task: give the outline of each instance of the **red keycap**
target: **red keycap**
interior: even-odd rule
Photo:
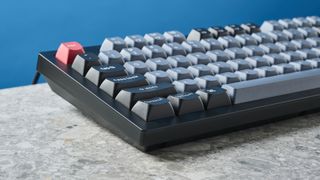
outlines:
[[[55,56],[57,60],[58,60],[64,64],[72,64],[75,58],[78,54],[82,54],[85,53],[85,52],[81,44],[77,42],[63,42],[65,43],[61,43],[59,47]]]

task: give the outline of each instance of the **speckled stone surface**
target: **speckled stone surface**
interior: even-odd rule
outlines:
[[[95,124],[91,119],[86,117],[74,107],[52,92],[46,83],[39,85],[0,90],[0,179],[131,179],[153,179],[157,180],[164,179],[247,179],[320,179],[320,113],[312,114],[258,127],[175,146],[155,151],[150,154],[143,153],[123,141],[106,130]]]

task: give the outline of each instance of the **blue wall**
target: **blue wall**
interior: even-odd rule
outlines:
[[[105,37],[138,33],[141,34],[157,31],[162,32],[168,30],[177,29],[187,34],[192,27],[206,27],[212,25],[222,25],[234,23],[250,22],[261,23],[264,19],[292,18],[290,17],[313,15],[320,15],[320,1],[312,1],[308,0],[294,1],[266,0],[262,1],[254,0],[212,0],[182,1],[164,0],[160,1],[144,0],[107,0],[98,2],[79,0],[64,0],[46,1],[34,0],[35,1],[2,0],[0,7],[0,38],[1,44],[0,50],[1,54],[0,65],[0,88],[10,87],[30,84],[35,68],[38,51],[56,49],[60,42],[77,40],[84,45],[93,45],[100,44]]]

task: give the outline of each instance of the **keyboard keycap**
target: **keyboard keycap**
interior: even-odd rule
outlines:
[[[202,39],[212,38],[213,36],[207,29],[203,28],[195,28],[191,30],[187,38],[187,40],[191,40],[200,41]]]
[[[250,69],[252,68],[251,64],[247,61],[242,59],[234,59],[236,60],[231,60],[227,61],[227,65],[228,63],[232,68],[234,71],[239,70]]]
[[[296,29],[286,29],[282,31],[291,39],[304,39],[304,37],[303,33],[302,33]]]
[[[199,42],[207,49],[205,50],[223,50],[223,46],[218,40],[211,38],[207,39],[203,39]]]
[[[246,51],[240,48],[236,47],[232,48],[230,48],[223,50],[233,59],[243,59],[247,57],[248,57],[248,55]]]
[[[177,92],[176,91],[173,85],[169,83],[159,83],[161,84],[143,86],[139,87],[130,88],[122,90],[119,93],[116,97],[115,100],[122,104],[129,109],[131,109],[134,104],[138,101],[140,100],[149,99],[155,97],[166,97],[171,94],[175,94]]]
[[[277,21],[271,20],[269,21],[264,21],[260,28],[262,32],[268,32],[278,30],[280,31],[284,29],[283,25]]]
[[[288,52],[283,52],[279,54],[286,58],[287,62],[296,61],[303,60],[303,58],[302,54],[299,53],[295,51],[286,51]]]
[[[140,35],[129,35],[131,36],[126,36],[124,40],[129,47],[135,47],[140,49],[147,45],[147,41]]]
[[[167,55],[171,56],[180,55],[185,55],[187,54],[185,48],[181,45],[175,42],[171,43],[167,43],[163,44],[162,48],[166,51]]]
[[[260,32],[260,29],[256,24],[252,23],[244,23],[246,24],[241,24],[241,26],[246,32],[250,34],[253,33]]]
[[[229,54],[221,50],[214,50],[212,51],[207,51],[206,55],[210,57],[211,60],[215,62],[220,61],[225,62],[229,60],[231,60],[231,58]]]
[[[268,77],[278,75],[277,69],[273,67],[265,66],[263,67],[255,68],[254,70],[258,72],[259,77]]]
[[[304,27],[311,27],[312,25],[312,23],[305,18],[303,17],[299,17],[297,18],[293,18],[293,21],[297,24],[299,25],[297,26]]]
[[[176,91],[180,93],[185,92],[194,92],[199,89],[199,87],[196,80],[190,79],[182,79],[184,80],[175,81],[172,83],[175,87]]]
[[[189,66],[187,69],[192,73],[194,77],[197,77],[207,75],[212,75],[211,71],[209,67],[203,64],[196,64],[198,65]]]
[[[190,113],[195,112],[204,111],[204,107],[200,97],[196,94],[188,92],[189,93],[181,93],[173,95],[168,96],[168,98],[167,98],[171,103],[177,115],[181,115]]]
[[[277,45],[272,43],[268,43],[264,44],[260,44],[259,47],[262,47],[260,48],[264,49],[265,52],[269,54],[270,53],[279,53],[281,52],[281,48]]]
[[[168,99],[160,97],[155,97],[155,98],[143,100],[138,101],[134,106],[133,105],[132,112],[133,112],[139,116],[141,118],[146,121],[152,121],[164,118],[168,118],[176,116],[173,108],[171,104]]]
[[[297,46],[297,49],[311,49],[312,47],[312,43],[304,39],[299,39],[297,40],[292,40],[291,42]]]
[[[225,72],[227,73],[217,74],[216,77],[220,80],[218,81],[222,84],[228,84],[238,82],[240,82],[240,78],[237,74],[230,72]]]
[[[312,64],[310,62],[306,61],[298,61],[294,62],[290,62],[289,64],[293,65],[295,69],[295,71],[301,71],[308,70],[312,69]]]
[[[162,34],[158,33],[147,33],[149,34],[145,34],[144,39],[146,40],[149,45],[155,45],[162,46],[165,42],[166,44],[166,40],[165,38]]]
[[[176,67],[178,68],[169,69],[166,71],[171,79],[174,80],[188,79],[192,79],[193,77],[191,73],[188,69],[181,67]]]
[[[148,45],[150,46],[145,46],[142,48],[142,52],[149,58],[165,58],[167,57],[166,53],[164,49],[157,45]]]
[[[317,52],[313,50],[307,49],[304,49],[296,51],[298,53],[302,55],[303,59],[312,59],[320,57],[320,53]]]
[[[320,58],[317,58],[313,59],[309,59],[305,61],[310,62],[313,68],[319,68],[320,66]]]
[[[293,21],[290,19],[281,19],[277,21],[282,25],[284,25],[282,26],[286,29],[293,29],[298,28],[298,24]]]
[[[295,67],[291,64],[279,64],[271,66],[275,68],[276,68],[277,73],[280,74],[285,74],[295,72]]]
[[[107,51],[100,51],[99,55],[98,55],[100,59],[103,64],[111,65],[116,64],[124,64],[124,61],[122,56],[118,51],[114,50],[109,50]]]
[[[170,83],[171,83],[171,79],[170,79],[168,74],[166,72],[159,70],[156,71],[148,72],[144,75],[151,84],[156,84],[165,82]]]
[[[218,78],[212,75],[204,75],[206,76],[197,77],[194,79],[198,82],[198,86],[202,89],[207,89],[215,87],[220,86],[220,82],[219,82]]]
[[[265,58],[260,56],[252,56],[254,57],[249,57],[245,59],[246,61],[250,63],[252,67],[259,67],[268,66],[270,65],[269,61]]]
[[[191,65],[191,63],[190,59],[189,59],[184,56],[180,55],[175,55],[177,56],[171,56],[167,58],[167,60],[173,68],[174,67],[185,67],[185,68]]]
[[[241,46],[253,45],[257,45],[258,43],[258,41],[250,35],[248,34],[239,34],[241,35],[236,35],[235,38],[243,45]]]
[[[310,38],[305,39],[311,43],[313,47],[320,46],[320,37],[314,37]]]
[[[310,16],[306,18],[309,22],[311,22],[312,25],[315,26],[319,27],[320,25],[320,17],[316,16]]]
[[[73,63],[72,64],[72,69],[73,69],[79,73],[83,76],[85,76],[89,69],[93,66],[99,66],[100,64],[99,58],[94,54],[92,53],[87,53],[83,54],[77,55]]]
[[[148,69],[154,70],[152,71],[157,70],[162,70],[166,71],[167,69],[171,68],[171,67],[168,61],[162,58],[155,58],[153,59],[148,59],[145,64],[150,68]]]
[[[237,71],[234,73],[238,75],[241,81],[250,80],[259,78],[259,75],[257,71],[249,69],[244,69],[246,70]]]
[[[125,71],[124,67],[121,65],[116,64],[114,65],[108,65],[94,66],[90,68],[85,77],[87,79],[96,85],[99,86],[105,78],[112,77],[122,76],[126,76],[127,74]]]
[[[102,90],[114,98],[122,89],[125,89],[135,87],[148,85],[148,84],[145,77],[139,74],[135,74],[135,75],[122,76],[118,77],[107,78],[101,83],[100,88]]]
[[[145,61],[146,59],[146,58],[143,52],[139,49],[135,47],[131,48],[122,49],[120,53],[126,61],[132,61],[136,60]]]
[[[186,50],[186,51],[190,53],[201,52],[205,52],[205,48],[199,41],[189,40],[188,41],[184,41],[182,44],[182,45]]]
[[[270,65],[271,64],[276,64],[287,63],[287,59],[282,55],[278,54],[266,54],[268,55],[264,55],[263,58],[267,59]]]
[[[225,29],[229,32],[229,34],[234,36],[237,35],[243,34],[246,33],[244,29],[239,25],[227,25],[226,27],[225,25]]]
[[[131,62],[126,62],[123,66],[129,74],[142,74],[142,75],[149,71],[147,66],[144,62],[140,61],[129,61]]]
[[[261,44],[262,43],[273,43],[273,38],[267,34],[262,32],[257,32],[259,33],[253,33],[252,36],[253,37]]]
[[[218,40],[222,45],[223,43],[223,46],[227,48],[236,47],[241,47],[241,45],[240,41],[239,41],[233,37],[231,36],[221,36],[223,37],[219,37]]]
[[[289,41],[289,39],[288,35],[281,31],[271,31],[266,33],[272,37],[274,41]]]
[[[228,93],[232,98],[234,104],[237,104],[274,97],[307,90],[318,88],[320,87],[320,69],[311,69],[313,70],[304,71],[293,73],[276,76],[248,81],[224,85],[223,84],[222,88],[226,89]]]
[[[265,54],[265,50],[262,48],[258,46],[252,45],[248,46],[246,46],[242,48],[247,54],[249,56],[263,56]]]
[[[301,27],[303,28],[298,28],[298,32],[299,31],[306,37],[318,37],[318,32],[314,29],[310,27]]]
[[[55,58],[59,61],[64,64],[72,64],[74,60],[77,55],[84,54],[85,52],[81,44],[77,42],[63,42],[65,43],[61,43],[55,55]]]
[[[209,56],[205,54],[200,52],[195,52],[197,53],[191,53],[187,55],[187,57],[191,62],[191,63],[195,65],[196,64],[209,64],[207,63],[211,62],[210,58]]]
[[[126,43],[122,38],[118,37],[112,37],[110,38],[106,38],[103,42],[100,48],[100,51],[104,51],[115,50],[119,52],[123,49],[128,47]]]
[[[219,88],[221,87],[213,87],[215,88],[206,89],[202,89],[197,91],[196,94],[199,95],[204,105],[207,110],[231,105],[231,101],[225,89]]]
[[[276,42],[275,46],[276,45],[283,51],[294,51],[298,49],[297,45],[289,41],[285,41],[281,42]]]
[[[217,74],[228,72],[233,72],[233,69],[231,65],[225,62],[215,62],[213,63],[209,63],[208,66],[211,70],[213,72]]]
[[[181,32],[177,31],[167,31],[169,32],[165,32],[164,35],[164,36],[168,42],[174,42],[181,43],[187,39],[185,37]]]

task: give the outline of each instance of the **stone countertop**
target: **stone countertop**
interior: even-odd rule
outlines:
[[[258,127],[205,139],[154,151],[149,154],[144,153],[129,145],[105,129],[99,127],[96,123],[51,91],[47,84],[0,90],[0,179],[131,179],[233,179],[320,179],[320,113],[312,114]]]

